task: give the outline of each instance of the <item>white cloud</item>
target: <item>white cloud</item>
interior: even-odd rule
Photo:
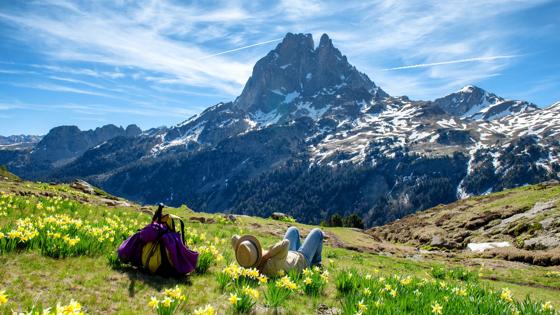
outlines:
[[[200,58],[197,60],[202,60],[230,53],[242,50],[249,48],[263,45],[271,43],[278,42],[282,40],[282,37],[278,39],[269,40],[262,42],[253,44],[237,48],[224,51],[216,53],[206,56]]]
[[[431,67],[435,66],[465,63],[483,61],[491,61],[501,59],[508,59],[518,57],[517,55],[508,55],[506,56],[499,56],[477,57],[454,60],[443,61],[431,63],[419,64],[402,66],[391,68],[383,69],[383,71],[400,70],[406,69],[421,68]]]
[[[179,17],[176,12],[187,12],[169,5],[164,12],[163,19],[152,19],[154,14],[149,14],[144,7],[140,9],[146,17],[128,16],[102,8],[97,11],[88,12],[84,9],[73,7],[74,14],[69,14],[66,8],[62,9],[54,4],[50,7],[64,17],[42,14],[36,12],[23,14],[16,13],[12,14],[0,13],[0,18],[29,30],[27,39],[33,41],[48,38],[45,42],[49,47],[45,52],[53,58],[64,61],[73,60],[117,66],[127,66],[157,72],[171,74],[184,84],[202,87],[210,87],[233,94],[237,93],[250,74],[251,65],[236,61],[215,56],[211,62],[201,63],[197,60],[212,54],[201,47],[170,38],[160,32],[166,30],[165,17],[170,16],[170,12],[175,12],[170,21],[172,25]],[[241,13],[231,13],[224,9],[215,10],[198,16],[196,11],[187,16],[182,16],[184,22],[191,17],[198,21],[210,22],[222,19],[241,19]]]
[[[159,84],[158,89],[166,89],[160,85],[184,85],[186,91],[195,91],[199,88],[211,88],[223,95],[236,96],[249,76],[256,60],[264,55],[268,46],[256,46],[263,43],[273,47],[273,39],[287,32],[313,33],[316,41],[323,32],[328,33],[336,45],[354,64],[390,93],[397,95],[406,94],[420,98],[431,98],[445,94],[451,89],[497,76],[514,63],[514,58],[492,58],[524,54],[514,42],[527,31],[511,24],[503,23],[504,17],[552,0],[441,1],[437,0],[415,1],[379,0],[360,2],[282,0],[272,3],[219,1],[215,3],[179,3],[168,1],[148,1],[107,3],[60,1],[48,0],[39,4],[31,4],[26,11],[0,11],[0,21],[16,26],[18,30],[12,37],[24,39],[57,62],[79,61],[122,69],[113,71],[46,65],[56,71],[99,78],[118,79],[126,76]],[[400,68],[407,65],[415,71],[381,71],[388,68]],[[426,67],[438,64],[446,67]]]
[[[107,94],[93,91],[84,89],[76,88],[68,86],[56,84],[46,83],[11,83],[11,85],[21,87],[34,89],[38,89],[47,91],[79,94],[107,97],[113,98],[115,96]]]

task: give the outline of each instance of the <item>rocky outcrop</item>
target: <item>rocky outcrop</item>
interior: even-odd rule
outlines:
[[[85,181],[81,180],[76,180],[69,186],[84,193],[91,195],[95,194],[95,191],[92,185],[91,185]]]

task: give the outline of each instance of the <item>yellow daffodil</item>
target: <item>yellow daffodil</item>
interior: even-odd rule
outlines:
[[[71,300],[71,302],[67,305],[63,307],[63,314],[69,314],[67,315],[74,314],[80,314],[81,310],[81,304],[73,300]]]
[[[297,289],[297,285],[287,276],[285,276],[283,277],[277,281],[276,286],[283,288],[290,289],[288,290],[294,291]]]
[[[362,299],[358,304],[358,309],[362,312],[366,312],[368,308],[367,307],[364,303],[364,302]]]
[[[236,305],[239,300],[238,296],[236,295],[238,294],[235,294],[231,293],[229,298],[229,302],[233,305]]]
[[[259,293],[256,289],[249,287],[245,287],[243,290],[243,292],[251,297],[256,300],[259,298]]]
[[[264,284],[266,284],[268,280],[268,278],[266,276],[262,275],[261,274],[258,278],[259,283]]]
[[[7,303],[8,301],[8,297],[4,290],[0,291],[0,305],[3,305]]]
[[[152,296],[149,303],[148,302],[148,306],[152,308],[153,309],[157,309],[159,305],[159,300],[154,296]]]
[[[329,279],[329,272],[326,270],[324,270],[321,274],[321,276],[320,276],[323,281],[327,283]]]
[[[511,290],[508,288],[503,288],[500,295],[500,298],[505,301],[510,303],[513,302]]]
[[[432,309],[432,313],[435,314],[442,314],[443,308],[438,302],[435,302],[435,303],[431,305]]]
[[[161,302],[161,303],[164,307],[168,308],[173,304],[174,300],[169,297],[165,297]]]
[[[400,283],[405,286],[411,283],[412,282],[412,278],[409,276],[407,276],[407,277],[400,280]]]
[[[543,304],[542,305],[543,310],[547,311],[551,311],[555,308],[551,305],[553,304],[549,301],[548,301]]]
[[[216,313],[214,306],[208,305],[207,306],[198,308],[194,310],[194,315],[215,315]]]
[[[173,299],[178,300],[184,300],[186,299],[184,295],[183,296],[182,291],[177,285],[175,288],[171,289],[167,289],[164,291],[164,295]]]

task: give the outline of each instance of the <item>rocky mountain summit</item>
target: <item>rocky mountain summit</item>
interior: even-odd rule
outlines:
[[[18,175],[33,179],[65,181],[81,178],[93,183],[112,193],[140,202],[165,202],[175,205],[185,203],[196,210],[245,213],[266,216],[276,211],[286,212],[301,221],[316,223],[334,214],[346,215],[356,213],[370,225],[381,224],[415,211],[462,198],[560,177],[560,107],[558,103],[545,108],[520,100],[509,100],[472,85],[433,101],[414,101],[405,96],[391,97],[364,74],[358,71],[334,45],[327,35],[322,36],[316,47],[310,34],[287,34],[283,41],[257,63],[240,96],[230,102],[217,104],[173,127],[152,129],[140,133],[138,129],[81,134],[71,127],[55,128],[31,150],[23,152],[0,151],[0,162]],[[40,171],[33,161],[42,161]]]
[[[509,115],[515,113],[515,114],[529,112],[539,109],[536,105],[524,101],[506,100],[475,86],[469,85],[456,92],[435,100],[434,104],[450,115],[477,120],[482,120],[489,121],[498,119]]]
[[[113,138],[118,136],[133,137],[138,136],[141,132],[140,128],[135,125],[131,125],[124,129],[110,124],[93,130],[81,131],[77,126],[62,126],[54,128],[36,145],[32,153],[35,159],[45,161],[57,161],[76,157],[83,153],[88,149]]]

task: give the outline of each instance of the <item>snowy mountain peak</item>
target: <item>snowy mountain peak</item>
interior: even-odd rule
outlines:
[[[471,93],[476,89],[481,89],[473,85],[467,85],[456,92],[458,93]]]
[[[378,87],[364,74],[358,71],[335,46],[327,34],[322,34],[318,46],[314,47],[313,37],[309,34],[296,34],[288,33],[278,46],[255,64],[253,72],[240,96],[234,101],[234,106],[260,121],[262,117],[273,117],[273,121],[286,121],[306,115],[316,120],[337,104],[347,106],[358,103],[355,100],[363,100],[368,103],[375,99],[389,97],[386,93]]]
[[[560,101],[558,102],[556,102],[551,105],[547,107],[547,109],[552,110],[559,110],[560,112]]]
[[[465,86],[456,92],[456,93],[471,94],[489,94],[487,91],[477,86],[468,84],[470,85],[468,85]]]
[[[524,101],[510,100],[505,99],[474,85],[467,85],[458,91],[442,98],[436,99],[433,103],[447,113],[451,115],[465,119],[484,120],[488,121],[501,118],[511,114],[521,113],[535,110],[538,106]]]
[[[152,151],[153,155],[172,150],[196,150],[215,145],[226,139],[271,127],[291,126],[300,121],[314,126],[309,130],[308,139],[315,144],[310,149],[314,162],[329,164],[331,159],[355,162],[367,160],[367,151],[374,147],[390,155],[392,151],[410,142],[420,145],[429,144],[470,146],[480,140],[484,145],[501,138],[495,134],[502,134],[515,128],[505,126],[517,116],[516,124],[522,126],[550,117],[553,112],[531,113],[540,110],[534,105],[523,101],[507,100],[474,85],[468,85],[455,92],[431,102],[413,101],[406,97],[396,98],[388,95],[365,75],[357,70],[335,46],[327,34],[322,35],[316,47],[310,34],[288,34],[276,47],[254,65],[253,72],[240,96],[234,102],[220,103],[191,118],[175,127],[159,132],[162,141]],[[512,138],[527,131],[515,129]],[[486,126],[486,131],[477,129],[479,124]],[[339,156],[339,152],[346,152],[346,159]],[[546,129],[551,135],[557,130]]]

